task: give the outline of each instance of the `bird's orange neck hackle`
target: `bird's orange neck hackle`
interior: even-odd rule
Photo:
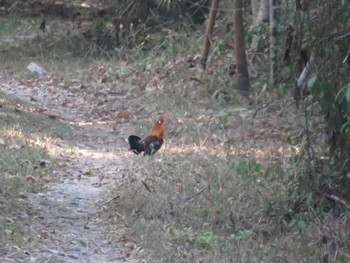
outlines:
[[[151,131],[150,132],[149,136],[160,138],[164,137],[163,136],[163,131],[164,117],[162,116],[160,116],[154,125]]]

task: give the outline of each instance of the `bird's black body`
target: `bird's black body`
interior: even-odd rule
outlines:
[[[144,155],[152,155],[159,150],[163,143],[163,138],[159,138],[154,136],[149,136],[142,140],[140,137],[134,135],[130,135],[128,139],[130,146],[130,150],[132,150],[135,154],[139,154],[144,151]]]

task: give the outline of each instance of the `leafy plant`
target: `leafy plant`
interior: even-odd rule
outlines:
[[[240,161],[236,169],[237,169],[237,174],[241,181],[245,183],[249,183],[253,182],[257,179],[260,174],[262,168],[261,164],[258,163],[254,161],[241,160],[243,161]]]
[[[305,232],[306,228],[307,228],[307,224],[305,220],[303,219],[292,218],[292,219],[287,222],[286,220],[282,220],[283,224],[286,229],[294,229],[292,228],[298,229],[301,233]]]
[[[350,61],[348,47],[348,41],[344,36],[348,29],[346,23],[348,16],[349,4],[322,1],[324,6],[314,5],[308,6],[306,10],[297,9],[297,16],[303,17],[305,10],[309,15],[318,13],[318,17],[312,22],[305,20],[300,20],[295,29],[296,38],[300,41],[297,45],[299,60],[295,65],[296,69],[297,79],[300,80],[303,73],[307,72],[307,76],[302,83],[298,82],[298,86],[303,90],[299,97],[305,97],[303,108],[305,120],[305,139],[303,143],[304,150],[298,156],[298,163],[304,165],[304,168],[299,170],[299,175],[296,179],[295,188],[292,194],[299,195],[297,199],[309,200],[307,204],[334,210],[334,202],[341,208],[350,198],[350,191],[345,186],[348,180],[346,175],[350,172],[350,86],[348,76]],[[317,128],[320,135],[323,131],[326,141],[322,142],[312,134]],[[317,125],[320,121],[320,115],[323,119],[325,127],[322,132]],[[334,10],[336,15],[329,17],[327,13],[327,8]],[[283,73],[288,76],[288,71]]]
[[[239,230],[237,234],[233,234],[229,237],[233,240],[246,240],[250,238],[251,238],[251,237],[254,233],[253,231],[249,230]]]
[[[196,238],[196,242],[197,246],[203,249],[204,249],[210,245],[213,242],[214,236],[212,232],[205,232],[201,234]]]

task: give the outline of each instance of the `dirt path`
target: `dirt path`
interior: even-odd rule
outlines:
[[[45,192],[29,195],[28,204],[33,212],[29,235],[32,239],[26,250],[18,249],[18,253],[14,253],[7,258],[0,261],[3,262],[119,262],[123,261],[119,245],[114,241],[106,239],[106,231],[105,226],[98,218],[97,213],[103,205],[103,195],[107,190],[108,185],[119,178],[122,161],[120,157],[125,150],[125,144],[112,128],[107,125],[94,123],[87,126],[75,124],[73,128],[74,137],[72,141],[58,140],[49,151],[55,163],[54,168],[54,178]],[[85,111],[87,101],[80,103],[81,108],[58,107],[57,96],[52,96],[50,88],[44,89],[46,93],[38,96],[37,90],[29,85],[7,85],[3,84],[0,89],[11,94],[14,88],[17,96],[28,101],[33,96],[39,98],[36,102],[40,108],[49,105],[52,114],[63,117],[72,116],[69,121],[73,123],[81,122],[89,113]]]
[[[114,152],[108,152],[112,137],[108,131],[98,129],[98,137],[94,136],[96,144],[92,145],[81,144],[82,138],[91,140],[91,130],[87,136],[83,129],[77,136],[77,144],[70,152],[70,156],[65,160],[66,166],[58,180],[50,186],[48,192],[31,196],[30,201],[37,213],[35,222],[31,229],[33,239],[28,255],[31,262],[120,262],[119,245],[105,239],[105,231],[103,223],[99,223],[96,216],[101,200],[101,195],[108,180],[114,170],[113,177],[117,172],[117,159]],[[101,141],[108,141],[102,144]]]

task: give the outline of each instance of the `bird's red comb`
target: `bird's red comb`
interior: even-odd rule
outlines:
[[[162,124],[163,124],[165,120],[164,116],[160,115],[162,116],[159,116],[158,121],[159,122]]]

